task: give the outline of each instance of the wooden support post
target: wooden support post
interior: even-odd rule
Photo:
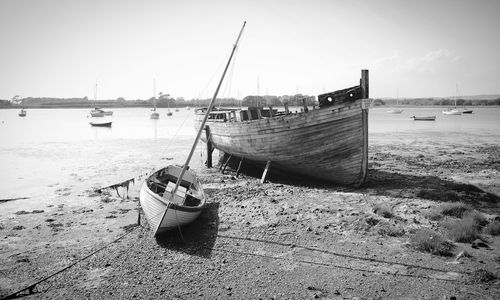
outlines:
[[[368,70],[362,70],[361,78],[360,82],[362,93],[362,99],[368,99],[369,97],[369,81]]]
[[[258,117],[256,118],[261,119],[262,117],[261,108],[259,107],[257,107],[257,115]]]
[[[265,168],[260,181],[261,184],[265,183],[266,181],[269,170],[270,169],[271,161],[267,161]]]
[[[230,154],[227,160],[224,164],[222,170],[222,174],[224,174],[225,170],[229,163],[232,156],[231,154]]]
[[[284,104],[285,110],[285,114],[289,114],[288,102],[285,102]]]
[[[306,99],[304,98],[302,99],[304,112],[306,112],[307,114],[308,110],[306,103]]]
[[[238,166],[236,173],[236,177],[240,176],[239,175],[239,174],[242,164],[244,157],[241,157],[241,159]]]
[[[206,165],[208,168],[212,168],[212,156],[213,148],[211,140],[210,129],[208,125],[205,126],[205,127],[207,151],[207,158]]]
[[[273,117],[273,113],[272,106],[269,106],[270,117]]]
[[[363,137],[362,160],[361,165],[361,169],[359,177],[359,187],[365,182],[368,172],[368,106],[362,106],[362,120],[363,128],[362,126]],[[362,99],[369,99],[369,77],[368,70],[362,70],[361,79],[360,81],[361,85],[362,95]]]

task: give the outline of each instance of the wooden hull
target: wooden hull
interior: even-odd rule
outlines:
[[[144,183],[141,188],[140,195],[140,204],[145,214],[151,229],[155,235],[169,230],[176,229],[192,222],[200,215],[205,206],[206,202],[203,190],[199,182],[192,172],[187,171],[184,176],[184,184],[190,187],[188,194],[196,196],[195,199],[200,201],[194,206],[180,203],[182,196],[178,194],[177,196],[171,197],[172,195],[164,190],[160,192],[154,186],[156,182],[164,181],[161,174],[164,174],[172,179],[178,178],[182,168],[175,166],[169,166],[152,174]],[[166,195],[159,195],[165,193]]]
[[[251,161],[264,162],[271,161],[271,167],[330,182],[349,185],[360,185],[365,181],[367,173],[368,133],[368,109],[362,107],[362,99],[326,107],[305,112],[241,122],[223,122],[211,121],[207,122],[210,132],[212,145],[217,149],[237,157],[242,157]],[[199,127],[202,117],[201,111],[196,114],[195,127]],[[206,143],[206,138],[202,134],[202,138]]]

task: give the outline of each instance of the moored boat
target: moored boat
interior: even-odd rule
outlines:
[[[19,111],[18,116],[23,117],[24,117],[28,114],[27,113],[26,111],[23,107],[20,112]]]
[[[90,125],[96,127],[111,127],[112,125],[112,121],[102,121],[96,122],[98,121],[96,121],[89,122]]]
[[[211,113],[207,124],[210,142],[218,150],[251,163],[265,164],[284,171],[329,182],[350,185],[361,185],[365,181],[367,174],[368,150],[368,103],[362,99],[368,99],[368,70],[363,70],[360,85],[330,93],[318,95],[319,109],[308,109],[304,104],[303,113],[290,113],[285,105],[285,112],[279,112],[275,109],[258,107],[245,109],[232,108],[215,110]],[[201,118],[207,109],[202,108],[195,111],[195,128],[200,129]],[[202,137],[203,142],[207,142],[207,137]]]
[[[436,120],[436,116],[412,116],[411,118],[415,119],[413,120],[416,121],[434,121]]]
[[[462,112],[455,108],[450,108],[450,109],[442,111],[443,114],[448,115],[461,115],[462,113]]]

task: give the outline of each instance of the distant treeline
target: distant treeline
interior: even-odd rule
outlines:
[[[90,100],[86,97],[80,98],[58,98],[36,97],[21,98],[19,97],[12,100],[0,100],[0,108],[15,108],[23,106],[27,108],[89,108],[95,106],[104,108],[115,107],[149,107],[153,106],[153,98],[145,100],[128,100],[121,97],[114,100],[102,100],[96,101]],[[318,105],[315,96],[296,94],[298,95],[269,96],[271,95],[261,96],[250,95],[240,100],[233,98],[221,98],[216,100],[216,105],[225,106],[271,106],[276,107],[283,106],[285,102],[292,106],[301,106],[304,100],[308,106]],[[431,106],[433,105],[454,106],[455,99],[417,98],[410,99],[373,99],[373,106],[394,105]],[[192,106],[190,107],[203,106],[207,106],[211,99],[196,99],[186,100],[182,97],[174,98],[162,94],[156,101],[156,105],[161,108],[172,107],[170,108]],[[500,105],[500,98],[495,99],[477,99],[471,100],[461,99],[457,99],[457,106],[469,106]]]
[[[411,99],[399,99],[401,100],[392,99],[388,100],[376,99],[373,100],[373,106],[380,106],[387,105],[389,106],[398,104],[399,105],[424,106],[440,105],[443,106],[455,106],[455,99],[451,99],[443,98],[445,99],[425,98],[413,98]],[[473,99],[475,100],[457,99],[456,102],[456,106],[479,106],[496,105],[500,105],[500,98],[495,99]]]
[[[89,108],[95,106],[104,108],[115,107],[152,107],[155,99],[151,98],[146,100],[136,99],[138,100],[128,100],[121,97],[114,100],[102,100],[96,101],[90,100],[86,97],[80,98],[51,98],[43,97],[36,98],[32,97],[22,98],[18,97],[12,100],[0,100],[0,108],[13,108],[23,106],[27,108]],[[307,105],[316,105],[316,101],[314,96],[303,95],[268,96],[246,96],[242,101],[234,98],[221,98],[216,100],[216,105],[227,106],[283,106],[286,101],[290,106],[298,105],[302,105],[304,99]],[[211,99],[196,99],[186,100],[182,97],[174,98],[165,95],[161,95],[156,101],[156,106],[161,108],[172,107],[170,108],[192,106],[190,107],[201,106],[207,106]]]

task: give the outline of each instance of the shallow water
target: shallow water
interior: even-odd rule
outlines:
[[[90,127],[89,109],[29,109],[26,118],[17,117],[18,110],[0,110],[0,199],[20,197],[50,196],[67,195],[74,193],[80,193],[91,187],[101,187],[117,183],[117,180],[126,180],[168,164],[183,164],[186,158],[195,136],[193,125],[193,110],[181,109],[170,117],[166,116],[167,109],[160,109],[160,120],[149,119],[150,108],[116,108],[112,117],[106,117],[114,122],[111,128]],[[476,144],[477,145],[500,145],[500,108],[496,107],[474,108],[474,113],[470,115],[452,116],[442,115],[440,106],[430,108],[404,108],[403,114],[390,114],[386,112],[387,108],[372,108],[369,114],[369,144],[403,143],[421,145],[438,144],[445,147]],[[190,165],[194,168],[201,167],[205,144],[199,143]],[[412,115],[420,116],[437,115],[435,122],[413,121]]]

